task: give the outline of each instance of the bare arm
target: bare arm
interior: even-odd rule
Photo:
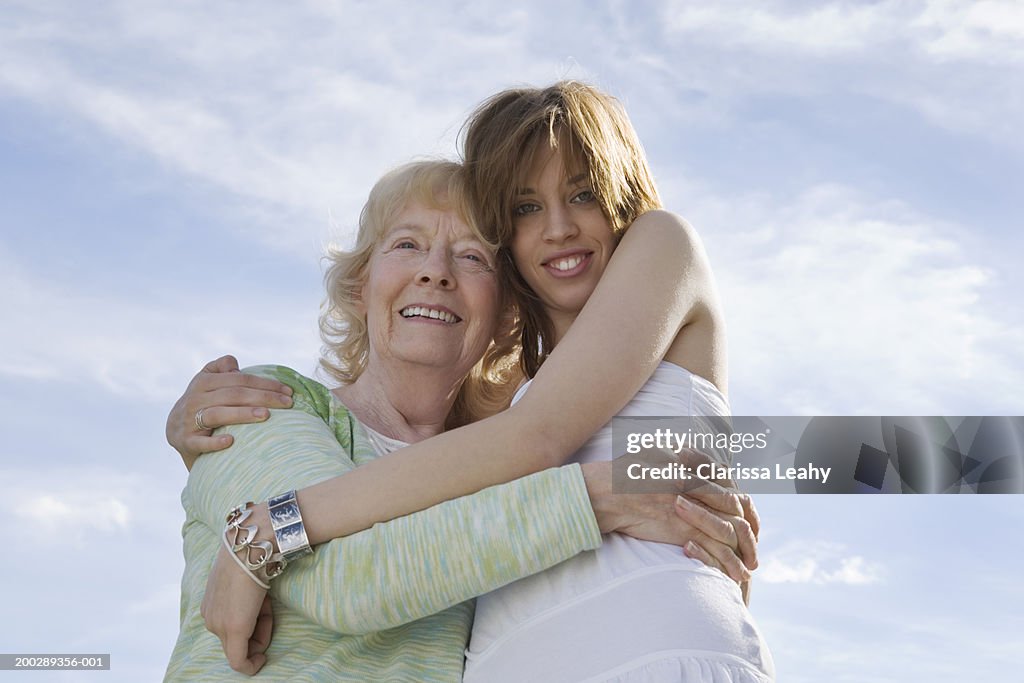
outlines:
[[[302,490],[303,509],[311,542],[318,543],[360,531],[379,521],[391,519],[562,463],[634,396],[687,325],[707,325],[717,306],[710,269],[698,236],[682,219],[661,210],[640,217],[621,241],[593,295],[570,330],[541,369],[525,399],[501,414],[409,447],[392,457],[379,460],[342,477]]]

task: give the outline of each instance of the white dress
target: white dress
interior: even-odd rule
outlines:
[[[721,573],[685,556],[679,547],[639,540],[615,533],[606,535],[601,547],[478,598],[464,679],[467,683],[613,681],[645,682],[696,681],[719,683],[765,683],[774,680],[774,667],[770,653],[742,599],[738,585]],[[709,381],[664,361],[620,415],[633,416],[728,415],[729,407],[723,396]],[[572,459],[579,463],[612,459],[611,424],[602,428]]]

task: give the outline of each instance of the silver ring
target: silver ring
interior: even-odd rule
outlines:
[[[203,420],[203,415],[205,408],[201,408],[196,412],[195,417],[195,424],[198,432],[212,430],[213,428],[206,425]]]

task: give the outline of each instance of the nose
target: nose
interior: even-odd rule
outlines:
[[[416,276],[416,283],[423,285],[432,285],[447,289],[454,289],[455,281],[452,271],[447,248],[433,246],[426,255]]]
[[[557,205],[549,208],[546,212],[547,221],[545,222],[542,237],[547,242],[556,243],[563,242],[575,236],[580,232],[570,212],[566,207]]]

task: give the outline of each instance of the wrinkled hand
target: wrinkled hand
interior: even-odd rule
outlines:
[[[229,557],[227,549],[222,546],[209,576],[201,610],[207,629],[219,637],[224,652],[231,668],[241,673],[252,675],[258,672],[266,662],[266,651],[271,641],[273,622],[273,617],[269,593],[257,584]]]
[[[739,538],[747,538],[747,543],[751,543],[749,533],[753,536],[752,542],[754,547],[753,564],[747,561],[748,556],[744,556],[744,563],[751,571],[757,567],[756,546],[760,528],[760,519],[752,500],[748,494],[742,493],[730,478],[715,480],[717,484],[725,487],[735,495],[742,509],[741,520],[731,514],[722,518],[733,525]],[[684,546],[684,552],[687,556],[700,561],[709,566],[714,567],[735,578],[732,572],[727,571],[718,557],[712,554],[696,540]],[[694,450],[685,450],[675,456],[679,461],[691,468],[692,473],[699,464],[711,462],[711,458],[702,452]],[[739,584],[744,602],[749,605],[751,581],[749,574]],[[690,509],[681,511],[682,516],[692,515],[694,511]],[[728,533],[723,528],[722,533]]]
[[[611,493],[612,462],[584,464],[584,476],[599,525],[603,533],[617,531],[637,538],[682,546],[687,555],[723,572],[742,586],[750,580],[750,571],[757,567],[756,539],[760,521],[749,497],[737,491],[731,481],[707,482],[695,487],[692,482],[676,482],[673,487],[684,495],[673,493]],[[682,456],[690,466],[710,460],[706,455],[695,452]]]
[[[739,552],[739,556],[748,570],[757,569],[756,547],[760,525],[759,517],[751,499],[747,494],[731,491],[742,507],[742,518],[721,512],[714,512],[719,519],[708,517],[706,512],[699,510],[700,503],[689,501],[681,495],[677,502],[677,510],[682,518],[694,522],[696,526],[707,524],[719,526],[720,536],[731,537],[730,532],[723,525],[727,523],[732,526],[737,538],[737,545],[729,548],[747,548]],[[718,569],[738,582],[744,602],[749,605],[751,579],[749,570],[737,580],[735,569],[727,567],[733,559],[723,552],[712,554],[700,539],[693,539],[682,548],[687,556],[702,562],[706,565]],[[715,494],[714,499],[722,500],[721,496]],[[724,553],[725,563],[720,559]]]
[[[269,418],[269,408],[291,407],[292,389],[279,382],[239,372],[238,362],[233,356],[227,355],[210,362],[192,379],[185,392],[174,405],[167,418],[166,435],[168,443],[180,453],[186,468],[190,470],[196,459],[201,453],[217,451],[229,447],[234,439],[229,434],[212,435],[213,429],[227,425],[259,422]],[[199,410],[203,410],[202,423],[210,429],[199,430],[195,417]]]

